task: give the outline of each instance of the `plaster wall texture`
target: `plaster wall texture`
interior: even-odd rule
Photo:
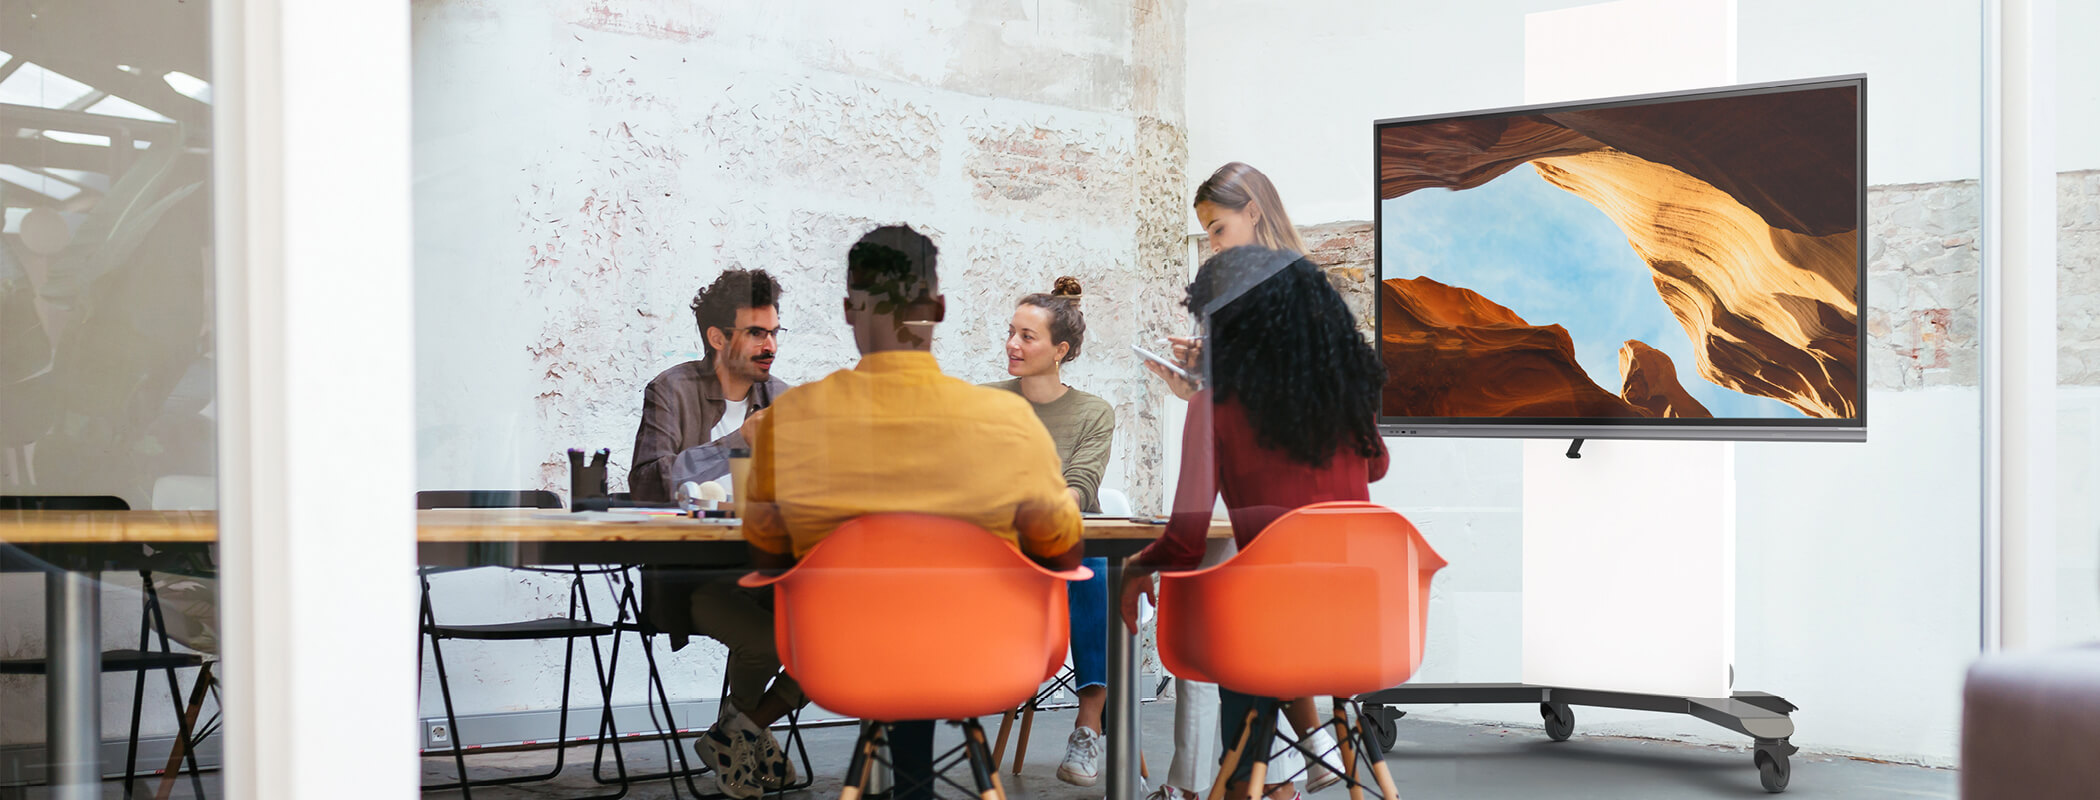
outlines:
[[[694,292],[727,267],[765,268],[784,283],[779,375],[793,384],[816,380],[859,359],[839,311],[847,247],[875,225],[909,222],[937,242],[949,318],[936,332],[935,353],[947,372],[970,381],[1004,380],[1003,338],[1016,299],[1069,273],[1087,288],[1088,351],[1066,368],[1066,383],[1107,398],[1117,409],[1117,439],[1103,486],[1124,489],[1139,509],[1158,509],[1161,389],[1119,350],[1142,335],[1164,333],[1189,267],[1180,244],[1184,229],[1183,3],[1088,0],[1026,4],[953,0],[898,9],[841,1],[793,4],[421,2],[414,5],[420,487],[424,489],[542,487],[567,493],[565,448],[611,448],[613,487],[624,486],[644,384],[662,369],[699,356],[700,341],[687,305]],[[560,648],[505,644],[456,648],[462,713],[548,708]],[[484,570],[442,577],[437,602],[466,622],[566,604],[551,581]],[[705,640],[665,661],[675,697],[711,698],[719,685],[721,649]],[[618,703],[641,702],[641,681],[624,678]],[[433,685],[425,685],[425,715],[438,709]]]
[[[2058,174],[2058,252],[2059,276],[2058,291],[2059,383],[2064,386],[2100,386],[2100,169]]]

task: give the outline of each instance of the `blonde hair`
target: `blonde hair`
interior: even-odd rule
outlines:
[[[1230,162],[1219,168],[1197,188],[1192,205],[1209,203],[1225,209],[1240,211],[1251,202],[1260,209],[1260,216],[1254,229],[1257,242],[1264,247],[1304,254],[1306,248],[1289,219],[1275,187],[1262,172],[1244,162]]]

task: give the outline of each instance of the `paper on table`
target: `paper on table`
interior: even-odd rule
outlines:
[[[696,525],[733,526],[739,524],[739,520],[731,518],[691,518],[675,513],[666,513],[659,509],[629,509],[625,510],[572,512],[549,511],[532,514],[532,518],[545,520],[598,523],[622,523],[629,524],[649,522],[661,522]]]

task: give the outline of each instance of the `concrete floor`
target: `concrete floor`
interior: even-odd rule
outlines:
[[[1753,798],[1766,796],[1747,749],[1580,735],[1564,743],[1550,742],[1538,728],[1491,727],[1402,719],[1391,765],[1402,798],[1628,800],[1703,798]],[[1954,798],[1958,791],[1955,771],[1800,754],[1792,757],[1793,773],[1788,798]],[[1011,775],[1011,752],[1002,771],[1004,784],[1013,800],[1077,800],[1103,797],[1103,789],[1070,786],[1054,775],[1073,716],[1066,711],[1039,714],[1022,775]],[[783,795],[792,799],[837,797],[855,730],[852,726],[810,730],[807,743],[818,779],[812,788]],[[571,766],[561,780],[536,786],[475,791],[475,797],[489,800],[584,797],[595,788],[588,778],[589,749],[571,749]],[[1145,753],[1155,776],[1163,776],[1171,755],[1172,706],[1162,703],[1145,706]],[[499,771],[545,770],[553,762],[550,752],[486,754],[471,763]],[[630,757],[648,769],[663,764],[661,745],[634,744]],[[636,786],[629,798],[673,798],[672,790],[661,781]],[[450,760],[425,759],[425,779],[433,782],[451,776]],[[936,744],[943,749],[960,741],[958,730],[945,725]],[[1316,800],[1347,800],[1346,787],[1324,790]],[[431,800],[458,797],[458,792],[426,793]],[[704,791],[713,788],[710,777],[695,780]],[[948,786],[941,796],[960,798],[963,794]],[[987,734],[996,735],[996,719],[987,720]],[[950,776],[967,785],[967,773],[958,771]],[[681,786],[675,797],[690,796]],[[580,755],[584,768],[573,766]]]
[[[1753,798],[1765,796],[1747,749],[1580,735],[1564,743],[1550,742],[1538,728],[1466,725],[1403,719],[1390,763],[1402,798],[1467,798],[1471,800],[1681,800],[1689,798]],[[1801,754],[1792,757],[1793,775],[1787,798],[1954,798],[1958,791],[1955,771]],[[1070,710],[1039,714],[1022,775],[1011,775],[1011,751],[1002,778],[1012,800],[1079,800],[1103,797],[1102,789],[1070,786],[1053,775],[1073,718]],[[806,742],[818,779],[812,788],[782,796],[791,800],[837,797],[855,729],[842,726],[809,730]],[[570,748],[565,772],[557,781],[474,791],[481,800],[580,798],[604,791],[590,780],[590,747]],[[1162,776],[1171,757],[1171,704],[1158,702],[1144,707],[1145,751],[1155,776]],[[471,755],[476,777],[546,771],[554,761],[552,750]],[[627,748],[630,770],[661,770],[664,749],[659,742],[630,742]],[[676,792],[661,780],[635,786],[627,797],[645,800],[691,797],[681,785]],[[425,758],[424,779],[432,784],[451,777],[451,759]],[[0,789],[0,800],[43,800],[47,789]],[[955,728],[944,727],[937,742],[941,748],[961,741]],[[1346,788],[1325,789],[1315,800],[1347,800]],[[218,796],[219,776],[211,772],[205,779],[208,796]],[[460,792],[424,792],[427,800],[450,800]],[[122,798],[120,783],[108,782],[103,796]],[[175,798],[191,797],[187,780],[173,793]],[[702,790],[712,789],[711,777],[695,780]],[[964,794],[948,787],[941,796],[959,798]],[[355,779],[348,773],[315,780]],[[959,771],[951,776],[967,785],[967,774]],[[987,721],[988,733],[996,734],[995,719]]]

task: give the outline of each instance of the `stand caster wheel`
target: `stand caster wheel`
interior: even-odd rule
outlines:
[[[1546,733],[1554,741],[1559,742],[1568,740],[1574,731],[1575,718],[1571,708],[1564,704],[1549,702],[1541,702],[1540,709]]]
[[[1387,706],[1367,706],[1363,710],[1364,717],[1382,752],[1390,753],[1397,740],[1397,720],[1407,713]]]
[[[1790,764],[1788,756],[1761,749],[1755,752],[1753,759],[1758,769],[1762,786],[1768,793],[1780,793],[1785,791],[1790,780]]]

